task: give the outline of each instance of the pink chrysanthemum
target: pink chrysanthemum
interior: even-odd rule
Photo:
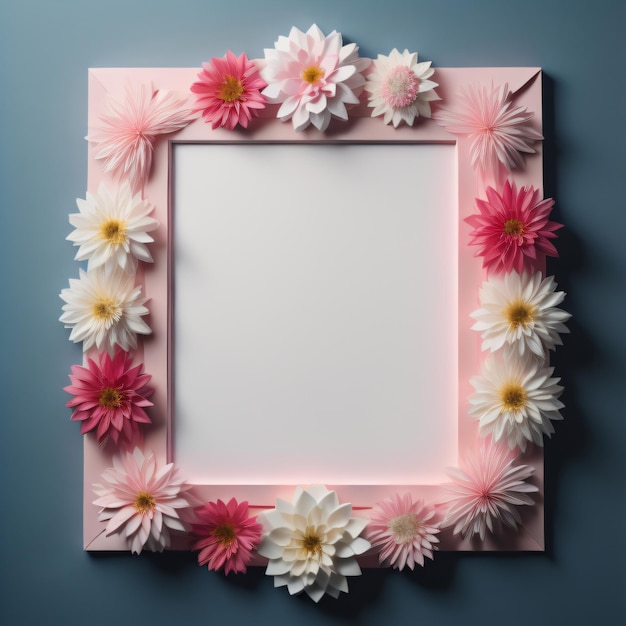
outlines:
[[[143,548],[153,551],[162,551],[170,545],[170,530],[188,532],[193,515],[193,508],[199,501],[188,491],[192,488],[177,476],[178,470],[170,463],[158,469],[154,454],[150,452],[145,456],[138,447],[133,452],[127,451],[113,457],[113,467],[105,470],[101,476],[105,484],[94,484],[94,492],[100,497],[92,503],[102,507],[98,519],[108,522],[105,531],[106,535],[123,534],[132,552],[139,554]]]
[[[411,495],[407,493],[402,496],[398,494],[391,498],[377,503],[370,514],[370,521],[365,532],[365,536],[375,548],[379,550],[379,563],[401,570],[407,565],[412,571],[416,563],[424,567],[424,556],[433,559],[433,550],[437,550],[436,544],[440,540],[435,536],[439,531],[438,524],[431,521],[435,514],[434,507],[425,506],[422,500],[413,501]]]
[[[500,162],[509,170],[523,166],[523,153],[536,153],[531,145],[534,141],[543,139],[543,136],[528,124],[534,115],[525,108],[512,106],[512,94],[508,88],[508,84],[492,87],[471,85],[466,90],[461,88],[459,96],[461,106],[459,110],[440,109],[432,117],[454,135],[468,135],[471,140],[471,161],[473,166],[479,168],[484,172],[496,172]]]
[[[65,406],[75,408],[70,420],[81,421],[81,435],[96,429],[98,443],[101,444],[110,438],[116,446],[120,440],[132,443],[138,438],[140,424],[148,424],[152,422],[143,408],[154,405],[147,399],[154,391],[148,386],[151,376],[143,372],[143,363],[132,368],[132,359],[128,353],[119,350],[113,359],[106,353],[101,354],[99,364],[89,358],[87,368],[78,365],[72,366],[71,385],[63,389],[74,396]]]
[[[97,145],[95,159],[104,159],[105,171],[112,172],[122,178],[128,179],[134,192],[141,190],[149,175],[155,142],[159,135],[172,133],[183,128],[194,119],[186,98],[182,97],[171,91],[164,91],[140,85],[136,91],[127,83],[124,102],[120,102],[109,96],[106,105],[106,113],[99,118],[103,125],[85,138]]]
[[[245,53],[238,57],[230,50],[224,58],[212,58],[210,63],[203,63],[203,69],[198,75],[199,80],[191,85],[191,91],[197,95],[197,102],[192,112],[201,112],[206,122],[210,122],[214,130],[219,126],[232,131],[238,123],[246,129],[252,116],[265,107],[265,98],[259,91],[268,85],[261,77],[255,64],[248,59]]]
[[[507,180],[501,195],[493,187],[486,187],[487,200],[475,199],[480,214],[471,215],[464,220],[474,228],[471,234],[470,245],[481,246],[475,256],[483,256],[483,268],[500,273],[515,271],[520,274],[525,270],[533,270],[539,253],[549,256],[558,256],[556,249],[550,240],[558,237],[554,232],[563,225],[549,220],[549,215],[554,204],[554,199],[540,200],[540,191],[531,187],[523,187],[518,191],[515,184]]]
[[[196,510],[198,523],[193,525],[192,530],[200,538],[192,545],[192,549],[199,550],[198,561],[200,565],[208,564],[208,569],[217,571],[223,568],[227,576],[230,572],[245,573],[253,551],[259,544],[262,532],[262,525],[256,522],[256,517],[249,518],[248,504],[246,501],[238,503],[234,497],[226,504],[218,498],[217,502],[209,502]]]
[[[516,506],[525,505],[534,505],[533,499],[527,494],[539,491],[536,486],[526,482],[534,472],[534,468],[526,465],[513,465],[516,456],[508,450],[493,444],[484,444],[476,454],[466,458],[463,469],[449,468],[449,473],[454,482],[446,486],[450,495],[445,501],[448,505],[447,513],[442,523],[442,527],[454,526],[453,534],[461,533],[464,537],[477,535],[484,541],[487,529],[492,533],[503,524],[515,529],[522,522]]]

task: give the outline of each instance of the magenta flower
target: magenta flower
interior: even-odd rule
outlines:
[[[177,474],[178,470],[171,463],[159,468],[152,451],[145,456],[139,448],[135,448],[134,452],[123,452],[113,458],[113,467],[105,470],[101,476],[105,484],[93,485],[94,492],[100,497],[92,503],[102,507],[98,520],[108,522],[105,531],[106,535],[123,534],[132,552],[139,554],[144,547],[152,551],[162,551],[170,545],[170,530],[188,532],[193,513],[192,507],[198,503],[197,499],[189,492],[191,485],[185,483]]]
[[[475,199],[480,213],[465,218],[466,222],[474,227],[471,236],[470,245],[476,245],[481,247],[475,256],[483,256],[483,267],[490,271],[509,273],[513,270],[521,274],[525,269],[532,271],[539,252],[549,256],[559,256],[550,239],[556,238],[554,231],[563,226],[548,219],[554,203],[553,199],[540,200],[539,190],[532,187],[523,187],[518,191],[515,184],[507,180],[501,194],[491,187],[486,188],[487,200]]]
[[[434,545],[440,541],[435,535],[439,532],[439,524],[431,521],[435,514],[434,507],[425,506],[422,500],[413,501],[411,495],[407,493],[402,496],[397,494],[392,498],[376,503],[370,515],[370,521],[365,532],[365,536],[375,548],[379,550],[379,562],[399,570],[407,566],[413,570],[416,563],[424,567],[424,556],[433,559],[433,551],[438,548]]]
[[[210,122],[214,130],[219,126],[232,131],[238,124],[246,129],[252,116],[256,116],[258,111],[265,108],[265,98],[259,91],[268,85],[261,77],[255,64],[248,59],[245,53],[237,57],[229,50],[224,58],[212,58],[210,63],[203,63],[203,69],[198,75],[199,80],[191,85],[191,91],[197,95],[197,101],[193,113],[201,111],[206,123]]]
[[[143,372],[143,363],[132,368],[132,359],[127,352],[119,350],[112,359],[107,353],[101,353],[99,364],[89,358],[87,368],[78,365],[72,366],[72,373],[69,377],[72,384],[63,389],[74,396],[65,406],[75,408],[70,419],[81,422],[81,435],[96,429],[98,443],[103,444],[109,437],[116,446],[120,440],[132,443],[138,438],[140,424],[148,424],[152,422],[143,409],[154,404],[146,399],[153,393],[153,389],[148,386],[151,376]]]
[[[542,135],[528,124],[534,115],[525,108],[512,106],[512,94],[506,84],[500,87],[492,85],[491,87],[471,85],[466,90],[461,88],[459,95],[461,107],[457,110],[440,109],[432,117],[454,135],[466,135],[472,140],[471,149],[471,164],[485,172],[496,172],[500,162],[509,170],[523,166],[523,153],[536,153],[531,145],[534,141],[543,139]]]
[[[446,487],[450,495],[445,502],[448,506],[446,515],[442,523],[442,527],[454,526],[453,534],[461,533],[464,537],[477,535],[484,541],[487,529],[492,533],[503,524],[515,529],[522,522],[516,506],[534,504],[532,498],[526,494],[539,491],[536,486],[526,482],[534,472],[534,468],[526,465],[513,465],[516,457],[509,450],[492,444],[483,444],[477,454],[465,459],[464,468],[450,468],[449,473],[454,482]]]
[[[134,193],[141,190],[148,178],[151,167],[154,145],[159,135],[172,133],[183,128],[194,119],[186,98],[182,97],[171,91],[164,91],[140,85],[137,91],[127,84],[124,102],[120,102],[111,97],[106,102],[106,114],[100,118],[103,125],[85,138],[97,145],[95,158],[104,160],[105,171],[112,172],[120,177],[128,179]]]
[[[256,522],[256,517],[249,518],[248,501],[238,503],[234,497],[226,504],[218,499],[217,502],[209,502],[196,510],[198,523],[193,525],[192,530],[199,537],[192,548],[200,551],[198,555],[198,561],[200,565],[208,564],[208,569],[217,571],[223,568],[227,576],[230,572],[245,573],[253,551],[261,541],[262,525]]]

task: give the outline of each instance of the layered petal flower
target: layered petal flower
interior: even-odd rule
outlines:
[[[337,598],[340,592],[348,592],[347,576],[361,575],[361,571],[355,557],[370,548],[370,543],[359,536],[367,524],[367,519],[352,517],[352,504],[339,504],[337,493],[322,486],[313,486],[306,489],[297,488],[292,503],[277,498],[276,508],[261,514],[258,519],[263,525],[264,534],[257,552],[270,560],[265,574],[274,576],[275,587],[287,586],[290,594],[306,593],[317,603],[326,593]]]
[[[479,213],[466,217],[465,221],[474,228],[470,235],[470,245],[481,246],[475,256],[483,256],[483,268],[499,273],[515,271],[521,274],[526,270],[532,270],[540,254],[557,257],[558,253],[550,240],[556,238],[555,231],[563,226],[548,219],[554,203],[552,199],[540,199],[540,191],[531,187],[523,187],[518,190],[515,184],[507,180],[501,194],[489,186],[486,190],[487,200],[476,198]]]
[[[116,266],[133,273],[137,266],[137,261],[152,262],[152,257],[146,244],[154,241],[148,233],[157,229],[160,223],[149,215],[154,207],[138,193],[133,195],[130,184],[126,181],[111,192],[103,182],[95,195],[87,192],[85,200],[77,198],[78,214],[70,214],[69,221],[76,229],[66,238],[80,246],[75,258],[79,261],[88,260],[88,270],[103,266],[107,271]]]
[[[199,550],[198,561],[200,565],[208,565],[208,570],[219,570],[223,568],[227,576],[230,572],[245,573],[253,551],[261,540],[262,526],[257,522],[255,517],[249,517],[248,502],[238,503],[234,497],[226,504],[220,500],[216,502],[209,502],[196,510],[197,523],[193,525],[192,530],[199,537],[192,546],[194,550]]]
[[[128,353],[119,350],[113,359],[106,353],[101,354],[98,363],[88,358],[88,367],[72,366],[71,384],[63,389],[74,396],[66,405],[74,409],[70,420],[81,421],[81,434],[96,430],[99,445],[110,439],[117,445],[120,440],[131,443],[137,440],[140,424],[149,424],[151,421],[144,409],[153,405],[147,398],[153,393],[153,389],[148,386],[151,376],[143,372],[143,363],[132,367],[132,359]]]
[[[178,476],[178,471],[172,463],[158,468],[154,453],[150,452],[145,456],[138,447],[132,452],[126,450],[113,458],[113,467],[105,470],[101,476],[103,483],[93,485],[94,491],[99,497],[92,503],[101,507],[98,519],[107,523],[105,535],[119,534],[123,535],[131,551],[138,554],[145,548],[152,551],[162,551],[170,545],[170,531],[188,532],[193,518],[192,507],[199,503],[190,491],[191,487]]]
[[[196,104],[193,111],[200,112],[207,123],[211,123],[213,129],[221,126],[232,131],[238,124],[247,129],[250,119],[266,106],[266,101],[260,90],[267,86],[266,82],[262,79],[256,66],[244,53],[238,57],[229,50],[224,58],[212,58],[210,63],[202,63],[203,69],[198,75],[198,81],[191,85],[191,91],[196,94]]]
[[[146,299],[142,294],[142,287],[134,285],[134,276],[116,268],[109,272],[100,268],[87,272],[79,268],[79,279],[69,279],[70,287],[62,290],[60,297],[67,303],[61,308],[64,312],[59,319],[67,328],[71,328],[70,339],[75,342],[83,342],[83,350],[86,351],[93,346],[106,350],[112,355],[118,345],[124,352],[137,347],[136,334],[151,334],[150,328],[141,318],[150,311],[143,305]]]
[[[267,64],[261,74],[269,85],[262,92],[270,102],[281,104],[276,116],[282,121],[291,120],[295,131],[301,131],[311,124],[321,131],[326,131],[332,117],[346,121],[348,117],[346,105],[357,104],[365,82],[362,72],[369,66],[371,60],[358,57],[358,45],[350,44],[344,46],[341,34],[334,31],[326,37],[317,26],[313,24],[305,34],[293,26],[288,37],[280,36],[275,44],[275,48],[264,50]]]
[[[373,108],[372,117],[383,115],[384,124],[392,123],[395,128],[403,121],[411,127],[416,117],[431,117],[430,101],[441,100],[434,90],[439,84],[429,80],[434,73],[430,62],[418,62],[418,55],[407,50],[402,53],[394,48],[388,56],[380,55],[373,62],[373,68],[367,79],[365,90],[368,94],[368,106]]]
[[[480,376],[472,377],[470,381],[476,392],[469,399],[471,405],[470,414],[478,419],[481,436],[491,435],[495,441],[505,440],[511,450],[518,448],[524,452],[529,441],[543,447],[543,435],[551,435],[554,431],[552,420],[563,420],[559,410],[564,406],[558,399],[564,389],[557,384],[560,378],[552,378],[553,368],[545,367],[543,362],[528,354],[523,357],[513,351],[506,359],[497,354],[486,359]]]
[[[407,565],[412,571],[416,563],[424,567],[424,556],[433,559],[433,553],[439,540],[435,535],[439,533],[439,523],[433,521],[436,509],[425,505],[422,500],[413,501],[412,496],[407,493],[403,495],[395,494],[392,498],[376,503],[370,515],[370,521],[365,532],[365,536],[379,553],[379,563],[401,570]]]
[[[442,504],[447,504],[447,511],[441,527],[453,527],[453,534],[461,533],[465,537],[478,535],[484,541],[488,529],[492,533],[498,531],[503,524],[515,529],[522,522],[517,507],[524,505],[534,505],[534,500],[527,494],[539,491],[536,486],[527,482],[534,472],[534,468],[526,465],[514,465],[515,455],[509,451],[491,443],[486,443],[476,453],[465,458],[461,468],[451,468],[448,473],[454,482],[446,486],[449,495]]]
[[[101,125],[85,138],[96,145],[95,158],[103,160],[106,172],[111,172],[121,178],[128,179],[134,192],[142,189],[149,176],[155,143],[160,135],[173,133],[183,128],[195,118],[185,97],[178,96],[175,92],[156,89],[143,84],[136,88],[127,83],[123,102],[119,101],[111,96],[107,98],[105,114],[100,117]]]
[[[514,271],[501,277],[492,277],[483,283],[480,293],[480,308],[470,315],[477,321],[471,328],[482,333],[482,349],[494,352],[504,347],[510,347],[522,355],[529,351],[541,358],[546,358],[547,352],[562,344],[560,334],[569,332],[564,322],[571,318],[570,314],[557,307],[564,300],[565,292],[555,290],[557,286],[552,276],[542,280],[542,273],[520,274]]]
[[[470,152],[472,165],[484,172],[496,173],[500,162],[508,171],[524,166],[523,153],[536,153],[532,145],[536,140],[542,140],[543,136],[529,124],[534,114],[523,107],[513,106],[512,95],[506,83],[502,86],[471,85],[460,90],[458,109],[439,109],[432,117],[454,135],[467,135],[472,142]]]

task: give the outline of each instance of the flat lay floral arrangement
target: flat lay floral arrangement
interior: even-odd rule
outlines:
[[[94,438],[112,461],[92,488],[104,534],[123,537],[130,552],[160,551],[171,546],[172,536],[186,533],[200,565],[229,574],[244,573],[249,565],[263,563],[277,586],[286,586],[290,594],[307,593],[314,601],[348,591],[347,577],[362,574],[358,557],[375,559],[381,567],[412,570],[433,558],[444,535],[458,535],[479,543],[492,534],[516,533],[522,524],[521,509],[535,505],[540,489],[533,481],[535,470],[523,457],[554,432],[553,422],[562,419],[561,386],[549,362],[550,353],[559,345],[570,315],[558,307],[566,296],[544,271],[545,256],[558,256],[553,242],[561,225],[549,219],[554,200],[543,198],[540,189],[514,181],[543,138],[533,125],[534,112],[518,105],[507,84],[466,84],[449,103],[440,97],[437,71],[414,52],[393,50],[374,59],[360,57],[357,44],[344,44],[340,32],[325,35],[315,24],[305,33],[294,27],[257,61],[229,52],[204,64],[185,94],[165,91],[156,84],[126,84],[122,93],[110,94],[105,110],[86,136],[108,179],[77,202],[78,212],[70,215],[70,240],[77,248],[78,274],[60,294],[63,301],[61,321],[70,331],[70,341],[83,344],[85,363],[71,367],[68,405],[84,436]],[[484,281],[476,296],[480,306],[470,315],[483,354],[480,368],[469,381],[473,391],[465,401],[480,444],[462,452],[459,467],[450,468],[444,495],[431,502],[404,492],[393,493],[365,510],[340,500],[337,492],[321,485],[296,487],[291,500],[277,498],[274,506],[252,515],[250,503],[235,499],[204,501],[172,463],[160,463],[154,451],[144,448],[144,433],[152,426],[151,411],[155,390],[136,350],[152,331],[146,320],[150,312],[140,277],[143,265],[153,263],[151,245],[160,226],[146,192],[155,146],[192,123],[243,133],[255,124],[264,108],[274,111],[276,120],[291,125],[294,133],[321,133],[351,121],[351,109],[364,103],[373,119],[396,130],[433,122],[468,144],[471,166],[480,189],[473,214],[464,220],[472,229],[466,242],[482,261]]]

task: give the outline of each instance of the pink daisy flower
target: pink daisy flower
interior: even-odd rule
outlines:
[[[407,493],[402,496],[398,494],[391,498],[377,503],[372,510],[365,535],[375,549],[379,549],[379,563],[401,570],[407,565],[412,571],[416,563],[424,567],[424,556],[433,559],[433,550],[437,550],[436,544],[440,540],[435,536],[439,531],[438,524],[431,521],[435,514],[434,507],[425,506],[422,500],[413,501],[411,495]]]
[[[171,91],[164,91],[140,85],[136,91],[127,83],[124,102],[120,102],[109,96],[106,105],[106,113],[100,119],[103,125],[94,132],[89,134],[86,139],[96,144],[97,148],[95,158],[104,160],[105,172],[112,172],[120,177],[129,179],[133,192],[140,191],[148,178],[151,167],[154,145],[159,135],[172,133],[183,128],[194,119],[185,97],[181,97]]]
[[[493,533],[502,523],[516,530],[521,521],[517,506],[534,504],[532,498],[526,494],[539,491],[536,486],[526,482],[534,472],[534,468],[526,465],[513,465],[515,457],[509,450],[492,444],[484,444],[476,455],[466,457],[463,469],[453,468],[447,470],[454,482],[446,487],[451,496],[445,501],[448,505],[447,513],[442,523],[442,527],[454,526],[453,534],[461,533],[464,537],[477,535],[484,541],[487,529]]]
[[[506,85],[492,87],[471,85],[465,91],[462,87],[459,94],[460,106],[459,110],[440,109],[432,117],[454,135],[466,135],[472,140],[471,149],[471,162],[474,167],[478,167],[484,172],[496,172],[500,162],[508,171],[524,165],[522,153],[536,153],[531,145],[534,141],[543,139],[543,136],[528,124],[534,114],[521,107],[512,107],[512,94]]]
[[[481,247],[475,256],[483,256],[483,267],[490,271],[505,273],[515,271],[521,274],[525,269],[532,270],[539,253],[555,257],[559,255],[550,240],[558,237],[553,233],[563,225],[548,219],[554,203],[553,199],[540,199],[540,191],[531,187],[523,187],[518,191],[515,184],[507,180],[500,195],[493,187],[486,187],[487,200],[475,199],[480,213],[465,218],[466,222],[474,227],[469,244]]]
[[[245,573],[253,551],[260,542],[262,531],[262,525],[256,522],[256,517],[249,518],[247,501],[238,503],[234,497],[226,504],[218,499],[217,502],[209,502],[196,510],[198,523],[193,525],[193,532],[200,538],[193,544],[192,549],[200,550],[198,560],[200,565],[208,564],[208,569],[217,571],[223,568],[227,576],[230,572]]]
[[[75,408],[70,419],[81,422],[81,435],[96,429],[98,443],[103,444],[109,437],[116,446],[121,440],[131,443],[138,437],[140,425],[152,423],[143,408],[154,405],[147,398],[153,393],[153,389],[148,386],[151,376],[143,372],[143,363],[132,368],[132,359],[127,352],[119,350],[112,359],[108,353],[101,354],[99,364],[89,358],[88,367],[72,366],[71,385],[63,389],[74,396],[65,406]]]
[[[113,467],[105,470],[101,477],[105,483],[93,485],[94,492],[100,497],[92,503],[102,507],[98,520],[108,522],[105,531],[106,535],[123,534],[132,552],[140,554],[143,548],[159,552],[170,546],[170,530],[185,532],[189,530],[189,523],[193,517],[192,507],[199,502],[189,491],[192,486],[187,484],[177,475],[178,470],[171,463],[159,468],[152,451],[145,456],[138,447],[132,452],[126,450],[113,458]]]
[[[212,58],[210,63],[203,63],[203,69],[198,75],[199,80],[191,85],[191,91],[197,95],[197,102],[193,112],[201,111],[206,123],[210,122],[214,130],[219,126],[232,131],[238,123],[246,129],[252,116],[265,107],[265,99],[259,91],[268,85],[261,77],[255,64],[248,59],[245,53],[238,57],[230,50],[224,58]]]

